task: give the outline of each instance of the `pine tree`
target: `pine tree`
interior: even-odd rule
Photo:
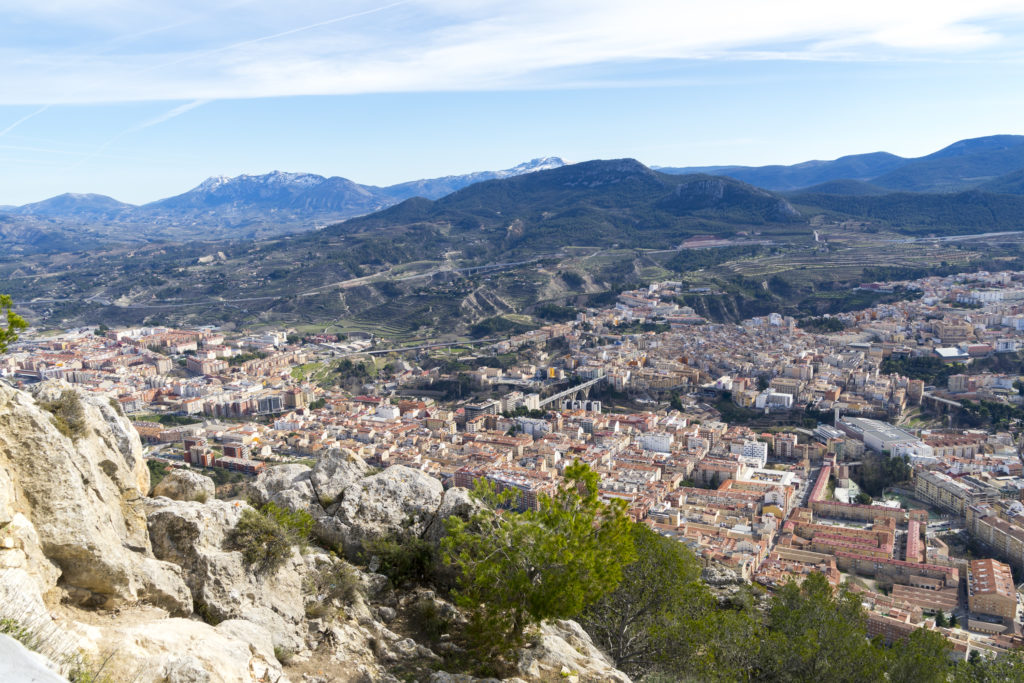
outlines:
[[[28,325],[26,321],[13,310],[13,302],[10,296],[0,294],[0,316],[6,318],[6,327],[0,327],[0,353],[5,352],[10,344],[17,340],[19,331],[25,329]]]
[[[446,523],[448,534],[443,543],[444,556],[458,570],[456,601],[470,612],[471,620],[467,632],[478,657],[486,661],[499,657],[522,643],[525,627],[548,618],[570,618],[579,614],[588,605],[615,588],[622,577],[622,568],[636,557],[624,503],[603,504],[598,495],[599,476],[586,465],[578,462],[565,469],[564,483],[553,496],[542,496],[537,510],[499,512],[496,508],[513,504],[517,493],[513,488],[499,495],[493,486],[479,482],[475,494],[491,504],[468,521],[453,517]]]

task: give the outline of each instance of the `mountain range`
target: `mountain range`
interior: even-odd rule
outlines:
[[[846,156],[830,161],[808,161],[789,166],[775,165],[756,167],[739,166],[675,167],[658,168],[665,173],[680,174],[703,173],[728,176],[756,186],[775,191],[808,190],[821,193],[831,193],[831,183],[838,181],[859,181],[859,184],[846,184],[838,194],[879,194],[887,192],[952,192],[975,189],[999,192],[1024,193],[1024,135],[996,135],[958,141],[934,153],[916,158],[906,158],[884,152],[878,152]]]
[[[508,169],[412,181],[385,187],[359,184],[345,178],[276,171],[262,175],[243,175],[232,178],[211,177],[185,193],[142,205],[132,205],[104,195],[66,193],[38,202],[18,206],[0,207],[0,235],[9,245],[36,250],[65,250],[69,245],[86,249],[112,240],[125,241],[174,240],[270,237],[309,229],[328,223],[378,211],[412,197],[435,199],[472,184],[488,180],[508,178],[565,165],[559,157],[541,157]]]
[[[736,166],[649,168],[634,160],[593,161],[567,166],[558,156],[535,159],[509,169],[414,181],[383,187],[360,184],[345,178],[276,171],[268,174],[209,178],[185,193],[139,206],[96,194],[65,194],[32,204],[0,208],[0,239],[15,253],[82,251],[113,245],[166,241],[268,239],[345,222],[344,232],[421,223],[501,227],[509,232],[497,242],[504,243],[526,230],[539,243],[563,243],[568,238],[628,243],[640,225],[649,237],[661,229],[668,242],[682,234],[734,232],[745,226],[794,223],[820,213],[883,223],[913,232],[940,229],[1022,229],[1024,223],[1024,135],[998,135],[960,141],[926,156],[908,159],[881,151],[789,166],[742,167]]]

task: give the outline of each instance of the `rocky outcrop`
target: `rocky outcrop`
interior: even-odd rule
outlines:
[[[0,680],[9,681],[31,681],[35,683],[66,683],[66,679],[51,669],[45,657],[29,650],[17,641],[5,635],[0,634]]]
[[[146,601],[180,615],[192,612],[191,598],[178,568],[153,558],[141,502],[150,485],[139,436],[107,396],[92,396],[62,382],[45,382],[34,388],[33,395],[0,385],[0,525],[11,523],[22,528],[19,539],[27,568],[39,579],[41,593],[48,593],[57,582],[73,603],[111,607],[128,602]],[[44,405],[64,400],[81,413],[75,436],[64,435]]]
[[[318,461],[312,471],[310,481],[318,501],[325,510],[330,510],[334,504],[340,501],[345,491],[349,486],[370,474],[370,468],[359,456],[346,449],[334,449]]]
[[[392,466],[380,473],[354,482],[345,488],[335,516],[346,524],[349,529],[347,544],[357,544],[368,538],[378,538],[392,534],[409,533],[418,536],[423,534],[441,504],[444,489],[438,480],[423,473],[404,466]]]
[[[40,652],[66,676],[72,661],[102,662],[104,676],[147,683],[200,683],[301,680],[398,682],[388,670],[416,671],[420,680],[475,681],[471,676],[436,672],[441,654],[459,651],[449,634],[429,647],[420,642],[416,625],[410,623],[428,601],[448,625],[464,625],[468,619],[455,606],[426,589],[396,591],[388,577],[355,568],[319,547],[294,548],[281,566],[266,571],[249,565],[231,533],[250,506],[214,498],[211,479],[185,469],[173,472],[146,498],[150,479],[138,437],[114,401],[58,382],[46,382],[27,393],[0,384],[0,616],[30,629]],[[255,500],[313,514],[316,533],[328,546],[358,556],[364,541],[394,535],[412,535],[438,542],[451,516],[470,517],[480,506],[464,488],[445,491],[437,480],[417,470],[396,466],[374,474],[356,454],[338,449],[321,459],[313,469],[298,464],[270,468],[251,487]],[[573,621],[543,626],[535,644],[519,660],[522,679],[624,681]],[[0,680],[6,659],[31,665],[16,646],[0,638]]]
[[[519,673],[530,680],[575,680],[579,683],[592,681],[630,683],[631,679],[627,675],[616,669],[610,659],[594,645],[590,637],[577,622],[569,620],[559,620],[542,624],[532,647],[522,649],[518,665]]]
[[[153,497],[165,497],[175,500],[205,502],[215,497],[215,484],[211,478],[193,471],[185,469],[174,469],[155,486],[152,493]]]
[[[454,516],[467,520],[484,508],[483,503],[471,496],[469,490],[461,487],[454,487],[445,491],[440,506],[426,527],[424,537],[433,542],[438,543],[446,534],[445,521]]]
[[[314,535],[327,546],[342,549],[351,557],[357,555],[364,541],[396,534],[425,535],[429,528],[435,537],[442,533],[443,525],[434,523],[444,495],[444,489],[438,480],[417,470],[402,466],[392,466],[382,472],[368,476],[369,468],[359,457],[349,452],[334,450],[311,470],[301,465],[287,465],[271,468],[260,475],[252,487],[255,499],[261,503],[269,503],[309,512],[315,520]],[[454,493],[447,514],[463,511],[471,502]]]
[[[288,678],[283,676],[282,668],[276,657],[270,633],[253,623],[243,620],[225,621],[214,627],[199,621],[183,619],[166,619],[129,626],[106,628],[95,634],[99,643],[99,655],[108,660],[104,670],[112,672],[121,680],[131,680],[140,683],[233,683],[252,681],[273,681],[287,683]],[[116,647],[107,652],[105,645],[116,643]]]
[[[272,573],[258,574],[246,564],[240,551],[231,547],[228,536],[248,506],[239,502],[211,501],[205,504],[154,498],[149,504],[149,531],[156,556],[181,568],[196,605],[197,612],[205,619],[214,623],[231,619],[244,618],[260,626],[273,635],[275,645],[297,650],[305,647],[306,631],[302,585],[308,562],[315,562],[315,558],[295,552],[283,566]]]

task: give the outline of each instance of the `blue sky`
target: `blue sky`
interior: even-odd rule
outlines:
[[[302,170],[377,184],[506,167],[537,156],[558,155],[570,161],[631,156],[651,165],[788,163],[879,150],[910,156],[926,154],[959,139],[999,133],[1024,133],[1024,3],[993,0],[911,2],[864,0],[852,3],[799,0],[639,1],[576,0],[347,2],[303,2],[297,7],[263,0],[146,2],[119,0],[17,0],[0,6],[0,204],[21,204],[65,192],[96,192],[139,203],[185,191],[208,176]]]

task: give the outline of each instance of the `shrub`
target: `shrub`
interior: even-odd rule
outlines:
[[[303,511],[292,511],[269,503],[258,510],[246,509],[230,536],[230,540],[241,549],[245,561],[262,572],[274,572],[290,557],[292,545],[305,546],[312,528],[313,522],[312,516]]]
[[[307,617],[313,618],[332,617],[338,614],[339,610],[335,605],[336,602],[345,605],[351,604],[359,593],[360,585],[357,575],[348,564],[341,562],[323,566],[307,575],[304,580],[303,591],[308,594],[305,609]]]
[[[52,421],[55,427],[65,436],[73,440],[77,440],[86,433],[86,424],[84,410],[79,396],[74,390],[64,390],[56,401],[40,401],[40,406],[52,414]]]
[[[432,642],[437,642],[441,636],[449,631],[452,625],[449,619],[444,616],[434,600],[429,598],[421,598],[410,607],[410,620],[415,626],[423,637]]]
[[[423,584],[430,583],[434,577],[439,564],[439,556],[436,547],[428,541],[411,534],[405,533],[365,541],[363,550],[366,558],[376,556],[380,562],[379,571],[390,579],[397,588],[408,583],[415,584]]]
[[[294,651],[292,649],[279,645],[274,645],[274,654],[278,661],[283,665],[287,665],[295,655]]]

